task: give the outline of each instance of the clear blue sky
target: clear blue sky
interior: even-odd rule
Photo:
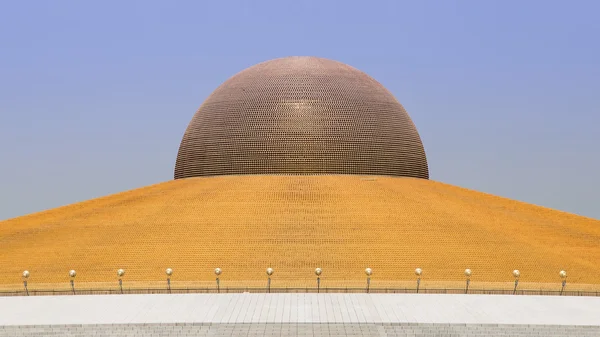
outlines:
[[[1,1],[0,10],[0,220],[172,179],[175,158],[181,137],[192,115],[213,89],[236,72],[261,61],[289,55],[310,55],[334,59],[364,70],[391,90],[412,116],[425,143],[432,179],[600,219],[600,34],[600,1],[355,1],[62,1]]]

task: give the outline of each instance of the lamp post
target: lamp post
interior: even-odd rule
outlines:
[[[217,276],[216,278],[217,292],[220,293],[220,284],[219,275],[221,275],[222,271],[220,268],[216,268],[214,271],[215,275]]]
[[[27,296],[29,296],[29,294],[27,284],[27,280],[30,275],[29,271],[26,270],[22,273],[24,288]]]
[[[120,290],[120,293],[123,294],[122,279],[123,275],[124,277],[125,271],[122,269],[118,269],[117,273]]]
[[[70,270],[69,273],[70,279],[70,283],[72,288],[72,292],[74,296],[75,295],[74,280],[76,276],[77,275],[75,270]]]
[[[562,287],[560,293],[560,295],[562,295],[565,287],[566,286],[567,272],[565,270],[561,270],[559,273],[560,278],[561,276],[562,282]]]
[[[367,276],[367,283],[366,292],[369,293],[370,289],[370,284],[371,278],[370,278],[372,274],[372,270],[371,268],[367,268],[365,269],[365,273]]]
[[[267,277],[268,275],[267,289],[268,293],[270,293],[271,283],[271,276],[273,275],[274,271],[272,268],[267,268],[266,271]]]
[[[513,295],[516,294],[517,287],[519,282],[520,272],[519,270],[514,270],[513,273],[513,275],[515,279],[513,294]]]
[[[167,268],[165,271],[165,272],[167,276],[167,284],[168,292],[171,293],[171,281],[170,279],[173,273],[173,270],[171,268]]]
[[[422,273],[422,269],[420,268],[416,268],[415,270],[415,274],[417,277],[417,285],[416,292],[419,293],[420,284]]]
[[[322,269],[320,268],[316,268],[315,270],[315,274],[317,277],[317,291],[319,294],[320,290],[320,276],[322,273]]]
[[[465,294],[469,293],[468,292],[469,287],[470,283],[470,279],[472,272],[470,269],[465,269],[464,274],[466,277],[466,283]]]

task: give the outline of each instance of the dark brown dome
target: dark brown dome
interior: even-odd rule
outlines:
[[[389,91],[368,75],[343,63],[315,57],[288,57],[264,62],[243,70],[218,87],[207,99],[192,118],[181,143],[175,166],[175,179],[199,176],[244,174],[356,174],[406,176],[428,179],[428,165],[420,137],[409,115]]]

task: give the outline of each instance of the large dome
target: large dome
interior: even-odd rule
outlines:
[[[175,179],[199,176],[248,174],[359,174],[404,176],[428,179],[428,165],[420,137],[411,119],[403,107],[388,90],[368,75],[343,63],[317,57],[287,57],[264,62],[246,69],[229,79],[213,92],[194,115],[181,142],[175,168]]]

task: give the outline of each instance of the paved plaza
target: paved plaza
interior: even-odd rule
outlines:
[[[477,295],[392,294],[298,294],[188,294],[166,295],[113,295],[9,297],[0,298],[0,336],[47,336],[51,335],[78,336],[100,335],[105,336],[239,336],[251,335],[328,336],[490,336],[498,335],[521,336],[600,336],[600,297]]]

